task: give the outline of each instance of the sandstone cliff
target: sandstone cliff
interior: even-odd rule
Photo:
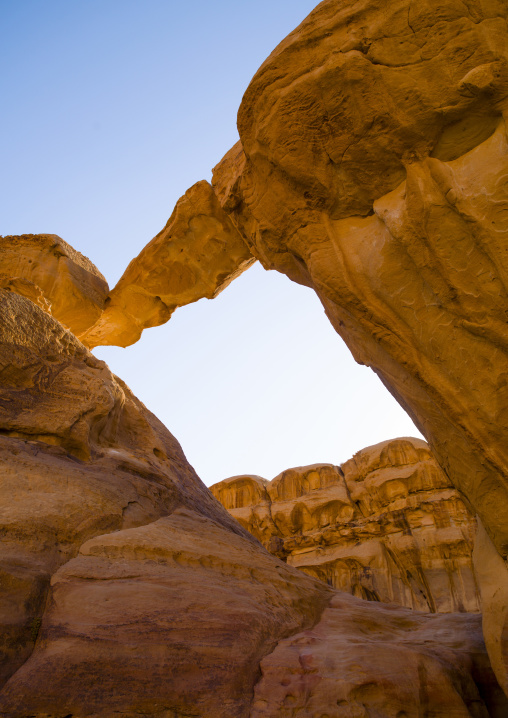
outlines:
[[[294,566],[338,589],[369,600],[397,603],[415,609],[434,612],[480,611],[479,596],[472,565],[472,554],[476,523],[449,480],[436,463],[424,441],[398,438],[361,451],[340,467],[327,464],[289,469],[270,482],[255,476],[232,477],[211,487],[212,493],[236,519],[273,553]]]

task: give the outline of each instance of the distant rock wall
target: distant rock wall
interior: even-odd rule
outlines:
[[[273,553],[294,566],[334,587],[365,599],[396,603],[415,609],[433,612],[480,611],[479,594],[473,571],[472,552],[476,528],[475,521],[449,480],[434,460],[425,441],[406,438],[389,441],[364,449],[340,467],[326,464],[288,469],[270,482],[256,476],[235,476],[212,486],[211,491],[229,512]]]

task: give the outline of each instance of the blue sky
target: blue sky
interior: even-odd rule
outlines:
[[[276,45],[312,10],[315,2],[302,0],[187,2],[164,0],[0,0],[0,90],[3,108],[1,123],[0,234],[54,232],[92,259],[113,287],[129,262],[164,225],[179,197],[197,180],[210,179],[211,169],[237,139],[236,114],[241,98],[253,74]],[[127,349],[103,348],[95,350],[179,439],[190,462],[208,485],[237,473],[254,473],[271,478],[287,467],[317,462],[341,463],[362,447],[400,435],[419,435],[414,425],[369,369],[357,366],[339,337],[335,334],[313,292],[256,265],[212,301],[205,300],[178,310],[167,325],[145,331],[141,342]]]

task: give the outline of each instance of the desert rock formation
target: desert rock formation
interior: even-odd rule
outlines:
[[[371,367],[416,423],[445,472],[478,515],[496,549],[506,562],[508,551],[508,338],[506,315],[508,303],[506,243],[508,199],[508,144],[505,124],[508,98],[506,2],[495,0],[463,4],[460,0],[384,3],[361,0],[339,4],[326,0],[267,58],[247,89],[237,118],[244,159],[236,148],[225,160],[228,172],[219,167],[214,183],[251,250],[263,263],[316,290],[332,323],[359,362]],[[497,628],[498,640],[504,640],[502,622]]]
[[[508,87],[505,69],[508,40],[505,3],[496,0],[465,4],[458,0],[384,3],[362,0],[340,4],[326,0],[269,56],[248,87],[237,118],[246,163],[232,193],[240,199],[229,213],[264,266],[276,269],[316,290],[334,327],[359,361],[371,367],[415,421],[442,467],[479,515],[501,555],[508,553],[508,447],[506,232],[508,148],[504,118]],[[220,169],[216,181],[222,191],[224,180]]]
[[[222,718],[285,716],[342,718],[432,716],[505,716],[508,710],[494,687],[475,615],[425,615],[343,595],[273,557],[227,513],[198,480],[175,439],[84,344],[131,344],[145,328],[165,322],[177,306],[216,294],[255,259],[316,290],[333,325],[359,362],[371,367],[417,423],[444,472],[482,522],[475,553],[489,653],[501,684],[507,688],[506,614],[508,534],[508,464],[507,275],[508,145],[505,122],[508,97],[506,0],[408,0],[325,0],[266,60],[247,89],[238,116],[240,140],[216,168],[212,184],[198,183],[182,197],[165,228],[130,265],[111,294],[97,269],[53,234],[0,238],[0,454],[2,462],[0,643],[2,679],[0,712],[5,718],[134,715]],[[404,684],[393,660],[399,649],[411,683]]]
[[[506,710],[498,687],[492,684],[471,681],[471,674],[483,675],[484,659],[481,642],[474,628],[476,617],[456,614],[432,617],[384,605],[368,603],[339,592],[333,598],[318,624],[314,628],[281,641],[273,653],[261,662],[262,678],[256,686],[251,718],[321,718],[328,715],[337,718],[418,718],[432,715],[462,718],[486,716],[501,718]]]
[[[507,361],[505,228],[508,151],[503,112],[508,98],[506,4],[501,0],[465,4],[460,0],[385,3],[373,0],[324,1],[278,46],[255,75],[244,96],[238,117],[240,141],[215,168],[213,182],[216,200],[206,182],[196,184],[180,201],[165,228],[132,263],[106,301],[104,316],[82,337],[88,344],[133,342],[143,328],[166,321],[176,306],[215,293],[255,258],[316,290],[335,329],[343,337],[357,361],[371,367],[408,412],[427,439],[440,464],[479,516],[502,557],[508,553]]]
[[[0,715],[13,716],[67,714],[110,716],[116,709],[125,715],[140,709],[158,716],[152,693],[175,710],[196,710],[198,715],[241,715],[248,704],[261,657],[272,650],[279,639],[313,624],[328,600],[331,589],[272,558],[217,502],[189,466],[178,443],[115,376],[66,329],[27,298],[0,289],[0,452],[2,471],[0,523],[2,538],[0,624],[1,679],[9,679],[0,696]],[[98,666],[104,682],[97,685]]]
[[[294,566],[340,590],[365,599],[396,603],[422,611],[441,612],[480,611],[479,597],[472,562],[472,553],[477,524],[449,480],[436,463],[425,442],[415,439],[396,439],[362,450],[340,467],[326,464],[288,469],[270,482],[256,476],[232,477],[210,487],[213,494],[235,518],[273,553]]]

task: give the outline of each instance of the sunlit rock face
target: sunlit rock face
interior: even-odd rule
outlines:
[[[449,480],[436,463],[425,442],[415,439],[397,439],[364,449],[340,467],[327,464],[289,469],[270,482],[255,476],[232,477],[211,487],[211,491],[232,515],[273,553],[287,562],[339,589],[369,600],[397,603],[417,610],[435,612],[480,611],[479,596],[472,565],[472,553],[476,523]]]
[[[174,438],[82,344],[133,344],[145,328],[165,322],[177,306],[214,295],[255,259],[316,290],[334,326],[358,361],[371,366],[421,429],[444,471],[482,521],[475,554],[489,653],[501,684],[506,687],[506,556],[508,552],[508,410],[506,249],[508,173],[506,130],[506,1],[325,0],[267,59],[248,88],[238,115],[241,140],[215,169],[213,184],[199,182],[183,196],[163,231],[133,261],[111,294],[98,271],[53,234],[0,239],[0,457],[2,462],[0,623],[1,715],[5,718],[146,716],[220,718],[321,718],[506,717],[508,708],[495,685],[482,642],[478,614],[433,615],[427,611],[472,607],[469,564],[456,540],[459,527],[467,547],[468,517],[448,485],[427,484],[418,471],[393,484],[360,463],[337,482],[337,495],[317,521],[325,552],[329,526],[356,521],[380,545],[377,523],[369,527],[368,511],[399,527],[384,547],[395,547],[399,573],[362,549],[362,562],[375,568],[368,584],[353,571],[336,570],[338,555],[319,563],[317,546],[293,545],[290,556],[314,552],[312,573],[371,598],[385,596],[427,609],[425,614],[344,594],[270,555],[225,511],[199,481]],[[278,552],[285,554],[289,527],[309,528],[315,507],[297,493],[308,482],[307,493],[332,491],[335,468],[326,465],[280,481],[281,504],[297,500],[297,512],[282,512]],[[454,561],[453,585],[429,574],[427,548],[436,561],[437,577]],[[411,497],[429,490],[443,494],[418,514]],[[249,483],[252,500],[267,489],[262,480]],[[407,565],[419,566],[423,569],[408,577]],[[396,523],[397,501],[406,519]],[[451,556],[440,552],[448,540]]]
[[[95,323],[102,312],[105,300],[108,293],[108,284],[102,275],[89,259],[74,249],[57,235],[48,234],[28,235],[0,237],[0,288],[23,295],[51,314],[71,330],[74,334],[79,335]]]
[[[222,207],[209,183],[203,180],[190,188],[178,202],[166,225],[129,265],[116,286],[107,297],[104,312],[93,326],[79,338],[88,346],[107,345],[129,346],[139,340],[143,329],[166,323],[176,308],[204,298],[214,298],[236,277],[248,268],[255,260],[238,231]]]
[[[507,78],[507,5],[501,0],[465,3],[460,0],[382,3],[369,0],[340,3],[326,0],[278,46],[256,74],[244,96],[237,120],[241,141],[218,166],[213,183],[220,198],[254,253],[267,268],[274,268],[315,289],[336,331],[343,337],[357,361],[370,366],[409,414],[429,443],[439,463],[481,521],[494,547],[505,561],[508,553],[508,258],[506,252],[508,207]],[[494,647],[506,643],[505,614],[496,610],[490,620],[488,645],[501,682],[508,686],[506,651]],[[484,594],[490,596],[495,576],[486,581]],[[507,582],[506,567],[498,573],[501,583]]]
[[[255,259],[316,290],[331,321],[360,363],[369,364],[421,429],[441,465],[481,519],[501,556],[508,555],[508,412],[506,251],[508,151],[504,118],[508,94],[506,4],[503,0],[464,3],[460,0],[382,3],[377,0],[324,1],[282,42],[259,69],[245,93],[238,115],[240,141],[215,168],[212,187],[205,181],[197,183],[180,199],[166,226],[133,261],[105,301],[102,316],[80,336],[89,347],[101,344],[129,345],[138,339],[143,329],[167,321],[175,308],[203,297],[213,297]]]

